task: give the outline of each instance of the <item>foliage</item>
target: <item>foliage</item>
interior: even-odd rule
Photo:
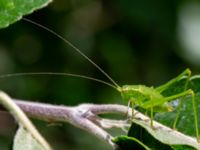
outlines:
[[[183,102],[183,106],[179,109],[181,109],[180,113],[180,117],[177,126],[178,130],[179,130],[184,133],[193,136],[195,136],[195,130],[194,123],[191,122],[194,122],[193,111],[192,105],[191,96],[187,96],[182,98],[181,98],[176,101],[172,102],[172,105],[174,105],[174,109],[176,109],[172,112],[168,113],[157,114],[155,117],[155,119],[164,124],[170,126],[172,126],[172,124],[175,118],[177,111],[177,105],[180,101],[181,99]],[[196,76],[191,77],[188,87],[188,88],[192,89],[195,93],[195,99],[197,111],[200,110],[199,107],[200,109],[200,76],[198,75],[194,75]],[[167,95],[171,93],[172,94],[174,94],[178,92],[184,88],[185,79],[182,79],[174,85],[169,88],[165,93]],[[200,124],[200,120],[198,119],[198,124]],[[198,118],[200,117],[196,117]]]
[[[119,144],[122,150],[127,150],[132,148],[141,149],[145,149],[135,141],[130,139],[129,137],[133,137],[136,138],[141,141],[153,150],[162,149],[171,150],[169,149],[178,150],[187,150],[185,149],[191,150],[195,148],[190,146],[189,145],[188,147],[186,142],[185,145],[171,145],[168,143],[163,144],[161,139],[163,139],[158,136],[160,135],[153,134],[143,127],[138,125],[139,124],[132,124],[132,125],[129,130],[129,132],[127,136],[121,136],[117,137],[114,141]],[[174,109],[176,109],[172,112],[162,113],[157,113],[155,119],[162,123],[167,125],[170,127],[172,127],[173,122],[175,119],[177,112],[176,106],[177,106],[181,99],[183,101],[183,105],[181,108],[180,117],[178,122],[177,129],[178,130],[188,135],[194,136],[195,138],[195,131],[193,110],[191,99],[191,96],[187,96],[179,99],[174,102],[174,101],[170,104],[174,105]],[[200,99],[199,95],[200,89],[199,85],[200,81],[200,76],[198,75],[194,75],[196,76],[191,77],[189,82],[188,89],[193,89],[196,95],[195,98],[197,108],[200,108]],[[165,96],[167,96],[179,93],[181,91],[183,91],[185,83],[185,77],[174,84],[164,91]],[[173,139],[173,137],[164,137],[164,133],[162,138],[168,138],[175,141],[178,139]],[[198,120],[198,124],[200,124],[200,120]]]
[[[33,0],[29,1],[23,0],[0,0],[0,28],[4,28],[17,21],[21,19],[23,15],[29,14],[36,10],[45,7],[49,2],[50,4],[51,0]]]
[[[114,69],[111,69],[111,72],[115,73],[117,68],[120,73],[118,65],[119,58],[123,57],[122,66],[127,67],[127,66],[131,67],[130,65],[133,59],[135,62],[137,59],[146,60],[141,66],[132,66],[138,74],[135,78],[139,78],[141,81],[143,76],[146,80],[154,75],[148,72],[149,66],[155,66],[154,63],[157,64],[155,57],[157,57],[157,55],[162,56],[159,48],[155,48],[161,46],[157,43],[164,43],[165,47],[163,51],[165,51],[170,57],[171,53],[167,53],[169,48],[173,47],[173,42],[169,40],[170,45],[168,44],[167,39],[174,39],[165,31],[173,30],[174,22],[165,16],[167,11],[158,17],[153,14],[160,14],[158,9],[154,9],[153,3],[150,3],[152,7],[144,8],[144,10],[141,14],[139,9],[135,9],[135,13],[131,13],[132,8],[132,4],[137,2],[126,3],[119,0],[117,3],[120,11],[122,11],[123,21],[126,22],[128,33],[128,35],[131,34],[131,28],[134,23],[136,30],[136,32],[138,28],[144,32],[145,31],[152,29],[151,18],[152,15],[154,19],[159,18],[157,24],[158,28],[156,34],[153,29],[151,34],[147,33],[149,40],[154,36],[155,43],[150,45],[154,45],[150,49],[150,53],[145,51],[147,48],[139,46],[138,47],[138,43],[134,46],[135,50],[140,49],[141,51],[134,51],[134,58],[129,56],[132,56],[131,47],[130,41],[126,42],[124,36],[111,34],[112,31],[106,34],[98,34],[97,38],[102,38],[100,47],[103,50],[99,53],[104,56],[110,66],[115,65]],[[28,14],[37,9],[41,8],[46,5],[51,1],[30,1],[34,3],[29,3],[28,1],[0,0],[0,28],[6,27],[11,24],[20,19],[23,15]],[[155,139],[142,127],[134,124],[130,129],[128,136],[123,136],[115,138],[115,142],[119,144],[123,149],[128,149],[134,147],[138,147],[138,149],[142,149],[141,145],[137,145],[139,144],[127,137],[131,136],[140,140],[152,148],[157,150],[157,146],[164,148],[182,149],[186,149],[187,146],[175,146],[163,144],[159,141]],[[181,112],[181,118],[180,118],[177,126],[178,130],[182,131],[183,133],[191,135],[195,135],[193,123],[193,111],[191,105],[191,98],[187,96],[183,98],[184,103]],[[173,102],[175,108],[175,112],[168,113],[156,114],[155,119],[169,126],[172,124],[176,114],[176,102]],[[200,80],[199,76],[192,76],[189,86],[191,88],[195,91],[196,95],[196,101],[198,105],[198,111],[200,107],[200,98],[199,93],[200,89],[199,84]],[[64,95],[68,91],[76,96],[80,94],[75,94],[79,91],[87,90],[84,88],[77,88],[76,91],[72,88],[66,89],[64,86],[66,82],[58,81],[57,84],[61,85],[62,83],[61,89],[57,89],[58,94]],[[166,95],[174,94],[181,90],[183,86],[184,80],[180,80],[182,81],[178,82],[166,91],[163,93]],[[160,79],[163,74],[170,71],[166,69],[165,71],[162,70],[163,66],[162,65],[158,65],[156,69],[163,71],[160,76],[160,72],[156,74]],[[121,73],[132,78],[134,77],[130,74],[135,71],[121,71]],[[144,65],[147,70],[149,76],[144,77],[146,76],[142,67]],[[20,138],[19,133],[25,131],[22,127],[18,132],[16,139]],[[106,47],[109,47],[109,50],[119,50],[113,52],[117,54],[115,56],[109,51],[108,51]],[[151,17],[144,17],[144,14],[148,14],[149,10],[150,11],[154,12],[149,15],[147,15]],[[54,63],[56,69],[59,65],[60,66],[58,58],[55,65]],[[35,82],[31,81],[33,90],[36,86]],[[151,58],[153,61],[146,57],[148,54],[152,54]],[[136,57],[143,54],[142,51],[144,51],[146,55],[144,55],[140,58]],[[170,67],[173,61],[164,65]],[[120,54],[124,52],[120,50],[122,49],[128,53],[122,55]],[[150,137],[154,140],[148,141],[146,137]],[[134,5],[134,6],[139,8],[138,3]],[[138,37],[130,38],[131,39],[136,39],[136,43]],[[145,33],[143,33],[140,38],[142,39]],[[138,20],[139,20],[135,26],[134,22]],[[55,54],[54,52],[51,57],[54,58]],[[49,95],[51,96],[51,91],[49,88]],[[25,3],[27,4],[25,6],[20,4]],[[153,48],[157,49],[152,53]],[[59,54],[58,53],[55,55],[63,55],[63,53]],[[173,6],[178,5],[173,2]],[[166,5],[162,5],[162,7],[166,8]],[[66,103],[65,98],[62,103]],[[175,60],[179,59],[176,55]],[[163,59],[163,61],[168,61],[167,59]],[[176,70],[175,66],[172,70]],[[133,20],[127,18],[134,18]],[[145,44],[139,43],[142,45],[147,45]],[[56,46],[49,46],[53,48]],[[179,65],[183,63],[180,61]],[[153,80],[157,79],[155,76]],[[166,4],[170,5],[171,2]],[[139,5],[141,7],[142,2]],[[137,15],[139,12],[139,18]],[[104,95],[103,93],[98,95]],[[158,41],[155,39],[159,39]],[[34,90],[32,91],[34,94]],[[50,50],[49,48],[46,49]],[[156,61],[153,63],[151,62]]]

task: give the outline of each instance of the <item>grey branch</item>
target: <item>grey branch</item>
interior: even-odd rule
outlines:
[[[30,117],[54,123],[55,122],[67,122],[77,127],[87,131],[92,134],[103,140],[113,147],[114,150],[117,146],[112,142],[113,137],[105,129],[113,128],[117,128],[124,129],[130,126],[131,123],[124,117],[126,119],[122,120],[105,119],[98,116],[100,114],[106,114],[110,113],[119,114],[125,116],[128,114],[130,117],[132,114],[132,110],[126,106],[114,104],[99,105],[93,104],[82,104],[74,107],[62,106],[47,104],[33,102],[29,102],[20,100],[13,99],[16,104]],[[188,145],[193,146],[198,149],[200,149],[200,145],[196,141],[196,139],[185,135],[181,133],[163,125],[155,121],[154,122],[154,126],[157,130],[150,128],[150,119],[146,116],[139,112],[134,111],[135,117],[132,121],[135,123],[140,125],[150,132],[152,136],[158,139],[162,142],[168,144],[184,144]]]

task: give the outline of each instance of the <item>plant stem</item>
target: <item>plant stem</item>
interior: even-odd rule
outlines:
[[[67,122],[90,133],[103,140],[113,147],[113,149],[118,148],[116,144],[112,142],[113,136],[103,129],[115,128],[114,127],[122,129],[129,127],[132,124],[125,120],[121,120],[105,119],[97,115],[102,114],[108,114],[110,113],[115,114],[119,114],[124,116],[128,113],[130,117],[132,113],[132,109],[122,105],[114,104],[97,105],[95,104],[82,104],[74,107],[62,106],[33,102],[29,102],[21,100],[13,99],[16,104],[30,117],[50,122],[50,123],[59,122]],[[196,148],[200,150],[200,144],[196,142],[195,138],[190,137],[161,124],[155,121],[154,122],[154,129],[151,128],[150,123],[150,118],[135,110],[133,111],[135,117],[132,121],[137,124],[145,128],[155,138],[166,144],[173,145],[173,144],[182,145],[186,144]],[[0,110],[4,110],[1,106]],[[169,140],[171,139],[177,139],[175,140]],[[159,138],[162,137],[167,137],[165,138]]]

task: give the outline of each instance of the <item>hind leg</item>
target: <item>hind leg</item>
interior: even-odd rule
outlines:
[[[199,144],[200,142],[199,136],[198,123],[197,110],[195,100],[195,95],[193,91],[194,90],[189,89],[189,90],[183,92],[169,97],[165,98],[167,101],[171,101],[177,98],[179,98],[187,95],[191,95],[192,100],[192,104],[194,116],[194,121],[196,133],[196,137]],[[183,100],[182,98],[181,101],[178,107],[179,107],[177,111],[177,115],[173,125],[174,130],[176,127],[177,122],[177,118],[179,118],[180,114],[180,107],[183,103],[182,99]]]

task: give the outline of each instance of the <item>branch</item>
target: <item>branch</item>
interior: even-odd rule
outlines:
[[[18,106],[30,117],[50,122],[67,122],[77,127],[87,131],[92,134],[103,140],[113,147],[114,150],[117,146],[112,142],[113,137],[106,131],[103,129],[115,128],[113,127],[124,129],[130,126],[127,120],[118,120],[106,119],[98,117],[99,114],[109,114],[107,113],[126,115],[128,110],[128,114],[130,117],[132,113],[132,109],[128,109],[127,106],[120,105],[114,104],[101,105],[89,104],[83,104],[74,107],[62,106],[32,102],[28,102],[20,100],[13,99]],[[155,138],[164,143],[174,145],[188,145],[200,149],[200,145],[196,142],[195,138],[190,137],[163,125],[155,121],[154,122],[154,129],[152,129],[150,125],[150,118],[137,111],[134,111],[135,117],[132,121],[137,124],[145,128]],[[1,107],[0,110],[4,110]]]
[[[110,134],[105,131],[100,127],[88,119],[87,117],[91,116],[90,110],[87,110],[79,106],[75,107],[59,106],[49,104],[45,104],[32,102],[28,102],[14,99],[15,103],[30,117],[46,121],[51,123],[58,122],[67,122],[77,127],[87,131],[92,134],[103,140],[113,147],[114,150],[117,146],[111,141],[113,138]]]

